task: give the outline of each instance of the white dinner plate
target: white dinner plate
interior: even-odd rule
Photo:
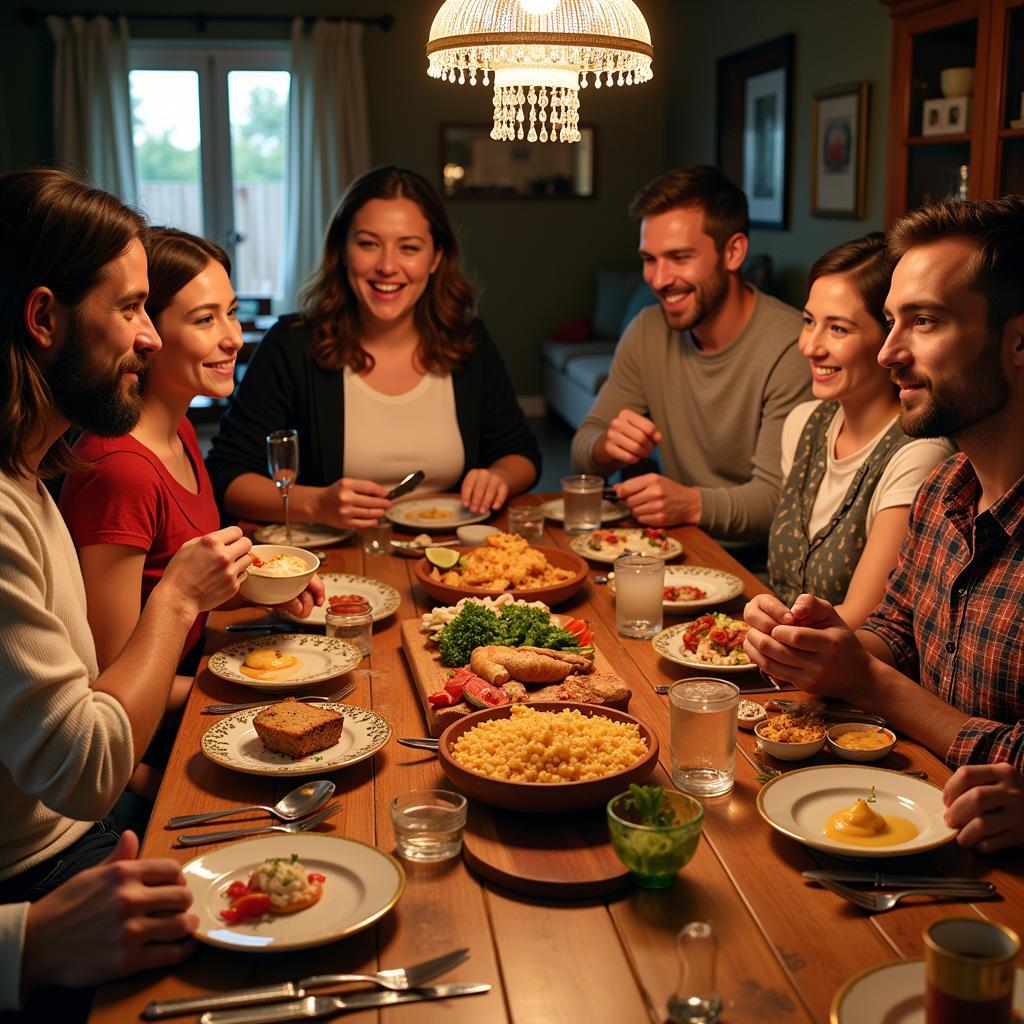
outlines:
[[[397,903],[405,887],[405,872],[395,858],[365,843],[337,836],[318,834],[299,834],[257,838],[225,846],[188,861],[182,869],[193,899],[192,910],[201,920],[194,937],[210,945],[249,952],[273,952],[306,948],[335,941],[364,929],[384,915]],[[294,853],[307,870],[325,875],[322,897],[316,904],[302,911],[229,925],[220,918],[220,912],[230,905],[224,893],[233,882],[246,881],[265,859],[275,857],[289,859]]]
[[[688,621],[664,629],[653,638],[651,642],[657,653],[664,658],[687,667],[704,671],[712,675],[726,674],[756,670],[758,666],[753,662],[738,665],[716,664],[698,659],[695,653],[687,651],[683,645],[683,636],[693,623]]]
[[[369,758],[386,744],[391,734],[391,727],[387,721],[369,709],[337,703],[322,703],[315,706],[338,712],[344,716],[344,727],[339,741],[332,746],[298,759],[266,749],[251,722],[262,708],[252,708],[222,718],[203,735],[201,745],[202,753],[215,763],[243,773],[265,776],[300,776],[334,771]]]
[[[604,523],[616,521],[629,516],[631,511],[624,505],[604,499],[602,501],[600,522]],[[539,506],[544,515],[548,518],[560,521],[564,521],[564,498],[556,498],[543,503]]]
[[[927,782],[894,771],[863,765],[822,765],[793,770],[771,780],[762,787],[757,798],[758,813],[777,831],[809,846],[836,856],[856,858],[891,858],[922,852],[941,846],[953,839],[957,832],[943,823],[944,806],[941,789]],[[918,828],[918,834],[912,839],[892,846],[870,847],[844,843],[826,837],[823,832],[827,818],[870,794],[874,786],[876,802],[872,806],[878,813],[902,816]]]
[[[570,547],[573,552],[582,557],[597,562],[612,563],[626,548],[643,554],[653,554],[667,561],[683,554],[683,544],[669,535],[664,547],[652,546],[644,540],[644,528],[632,528],[616,529],[599,530],[577,536],[572,539]],[[602,539],[603,534],[612,534],[617,538],[614,543]],[[590,546],[597,543],[598,547]]]
[[[924,996],[926,984],[926,969],[923,957],[910,960],[890,962],[862,971],[846,982],[839,990],[833,1000],[830,1013],[830,1024],[925,1024]],[[1024,1016],[1024,967],[1016,967],[1013,1006],[1017,1015]]]
[[[490,511],[480,514],[473,513],[463,505],[459,495],[451,494],[439,494],[437,495],[406,499],[397,502],[384,514],[393,524],[420,532],[439,531],[452,532],[456,527],[484,521],[490,517]]]
[[[325,680],[344,674],[357,666],[363,657],[358,647],[346,640],[307,633],[286,633],[241,641],[223,648],[210,657],[207,667],[215,676],[262,691],[284,693],[291,690],[307,688]],[[300,665],[283,670],[272,679],[256,679],[245,674],[240,670],[244,661],[252,651],[267,648],[299,658]]]
[[[680,565],[682,566],[665,566],[665,587],[687,585],[697,587],[705,592],[706,597],[692,600],[674,601],[664,600],[663,605],[667,611],[688,611],[711,607],[729,601],[743,593],[743,582],[735,575],[718,569],[701,566]],[[615,575],[612,571],[608,576],[608,587],[611,592],[615,593]]]
[[[291,542],[286,541],[286,529],[284,524],[267,524],[256,530],[253,538],[260,543],[284,544],[289,543],[293,546],[308,548],[313,547],[325,547],[340,543],[352,536],[355,531],[350,528],[339,528],[323,524],[291,524]]]
[[[279,618],[301,624],[325,626],[330,597],[348,594],[357,594],[367,599],[370,604],[371,615],[374,622],[380,621],[397,611],[401,602],[400,594],[395,588],[381,581],[361,576],[344,573],[326,573],[319,575],[325,586],[325,601],[323,606],[313,608],[309,616],[304,619],[287,612],[274,610],[274,614]]]

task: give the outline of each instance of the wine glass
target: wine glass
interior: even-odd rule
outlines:
[[[298,432],[294,429],[285,429],[272,432],[266,436],[269,473],[280,493],[284,504],[286,544],[291,545],[292,541],[288,500],[290,488],[296,480],[299,466],[299,453]]]

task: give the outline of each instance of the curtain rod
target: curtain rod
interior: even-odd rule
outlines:
[[[395,18],[390,13],[377,16],[346,16],[332,17],[308,15],[235,15],[221,14],[209,15],[199,11],[189,14],[179,12],[171,13],[135,13],[120,11],[71,11],[47,12],[24,6],[17,11],[20,18],[30,28],[52,13],[64,17],[76,16],[89,17],[100,15],[113,19],[124,17],[130,20],[177,21],[193,21],[199,31],[205,31],[207,23],[215,21],[232,22],[271,22],[290,23],[294,17],[301,17],[304,22],[311,23],[321,17],[326,21],[356,23],[379,28],[387,33],[394,26]]]

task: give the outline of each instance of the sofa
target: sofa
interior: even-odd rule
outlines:
[[[600,270],[595,275],[595,304],[590,317],[562,325],[542,347],[544,393],[548,408],[554,410],[575,430],[589,411],[597,392],[608,376],[616,344],[625,328],[641,309],[657,302],[638,271],[618,271]]]
[[[638,270],[626,271],[599,270],[595,275],[595,302],[591,316],[562,325],[541,348],[545,397],[548,408],[555,410],[575,431],[589,411],[598,391],[607,378],[618,339],[631,321],[643,308],[657,302]],[[744,278],[771,295],[772,291],[772,261],[766,253],[749,258],[743,269]]]

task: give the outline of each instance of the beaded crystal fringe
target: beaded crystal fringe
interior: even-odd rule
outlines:
[[[489,137],[497,141],[560,142],[579,142],[582,136],[578,128],[579,106],[578,89],[538,86],[530,86],[527,91],[521,86],[496,86],[493,101],[494,112],[493,127]]]

